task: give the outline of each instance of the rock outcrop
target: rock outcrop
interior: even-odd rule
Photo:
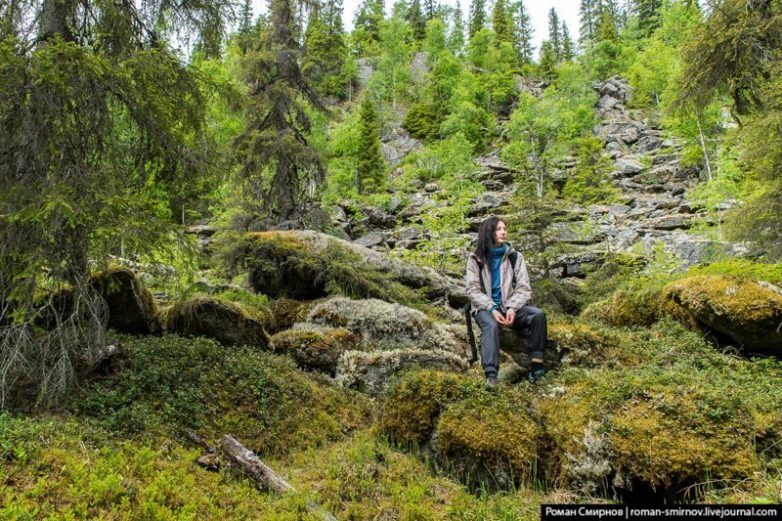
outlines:
[[[697,276],[673,282],[663,289],[664,296],[674,302],[685,315],[707,329],[729,338],[743,350],[750,353],[764,352],[778,355],[782,353],[782,295],[753,281],[719,276]]]

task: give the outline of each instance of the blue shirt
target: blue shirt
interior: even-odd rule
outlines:
[[[508,248],[504,243],[503,245],[497,248],[492,248],[491,253],[491,296],[497,308],[502,307],[502,301],[501,280],[500,267],[504,256]]]

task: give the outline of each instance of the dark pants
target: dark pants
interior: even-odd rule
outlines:
[[[487,376],[496,376],[499,368],[500,350],[500,333],[502,326],[496,320],[491,312],[482,309],[476,315],[476,320],[482,329],[481,342],[481,358],[484,371]],[[541,309],[525,305],[516,313],[514,322],[511,327],[516,330],[520,330],[526,327],[530,327],[530,336],[531,354],[533,358],[543,358],[544,351],[547,339],[547,323],[545,314]]]

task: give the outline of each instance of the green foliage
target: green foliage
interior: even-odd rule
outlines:
[[[242,166],[240,174],[250,212],[263,214],[267,222],[284,221],[298,217],[310,186],[321,182],[325,174],[319,151],[308,141],[311,119],[305,108],[305,103],[325,111],[318,97],[304,77],[297,62],[289,59],[290,55],[299,52],[299,44],[294,35],[292,5],[285,0],[274,0],[270,5],[271,27],[258,27],[259,37],[255,47],[244,58],[244,78],[247,83],[256,87],[251,90],[246,109],[246,127],[235,143]]]
[[[378,68],[374,76],[382,98],[392,102],[392,106],[395,110],[398,100],[404,97],[410,80],[409,62],[411,54],[409,43],[412,29],[406,21],[397,17],[393,17],[380,25],[380,43],[382,50],[378,63]]]
[[[385,179],[385,166],[382,159],[380,139],[380,126],[374,102],[370,95],[365,95],[361,103],[359,111],[359,140],[356,167],[360,193],[370,193],[379,191],[383,186]]]
[[[320,383],[296,370],[289,360],[253,349],[238,347],[227,349],[208,339],[185,339],[172,334],[164,337],[121,338],[126,359],[123,370],[109,378],[92,382],[70,402],[69,408],[80,415],[97,419],[106,429],[131,435],[173,435],[189,428],[213,440],[227,433],[233,433],[247,445],[265,453],[284,453],[296,448],[315,445],[341,438],[342,434],[365,424],[367,409],[362,401]]]
[[[606,204],[617,198],[619,194],[618,190],[613,186],[608,176],[613,168],[612,162],[604,152],[604,143],[599,139],[593,136],[586,136],[578,139],[575,145],[575,151],[576,165],[571,175],[567,180],[562,190],[562,196],[575,202],[583,204],[593,204],[597,203]]]
[[[501,151],[501,157],[513,167],[521,170],[526,174],[521,183],[522,187],[527,187],[526,193],[533,192],[541,199],[548,190],[547,177],[552,166],[566,155],[572,142],[592,126],[595,95],[591,90],[585,72],[578,64],[567,63],[560,66],[558,73],[558,81],[539,99],[527,93],[522,93],[507,125],[507,134],[508,142]],[[529,190],[531,184],[535,189]]]
[[[440,127],[442,120],[437,106],[432,104],[419,102],[415,104],[408,110],[402,123],[402,127],[410,133],[410,135],[418,139],[427,140],[433,139],[439,135]]]
[[[326,12],[322,15],[318,10],[314,10],[309,20],[305,34],[304,53],[301,67],[302,73],[319,93],[341,99],[347,98],[349,84],[354,80],[350,69],[348,49],[342,32],[341,15],[341,8],[335,13]]]
[[[354,20],[354,30],[352,34],[352,47],[356,49],[358,56],[362,57],[367,56],[377,56],[381,51],[382,47],[380,44],[381,38],[380,33],[380,29],[384,19],[384,4],[383,0],[364,0],[357,10]]]

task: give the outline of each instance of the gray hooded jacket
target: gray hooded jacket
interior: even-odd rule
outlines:
[[[516,288],[512,288],[513,270],[509,257],[514,250],[512,246],[506,242],[508,247],[502,259],[500,266],[500,275],[502,303],[506,310],[512,309],[517,311],[531,300],[532,294],[529,277],[523,255],[519,251],[515,267]],[[472,252],[468,257],[465,281],[466,294],[471,303],[473,313],[483,310],[489,310],[495,305],[491,295],[491,267],[489,263],[484,263],[482,273],[479,273],[478,259]],[[480,283],[481,277],[483,278],[483,286],[489,293],[482,292]]]

